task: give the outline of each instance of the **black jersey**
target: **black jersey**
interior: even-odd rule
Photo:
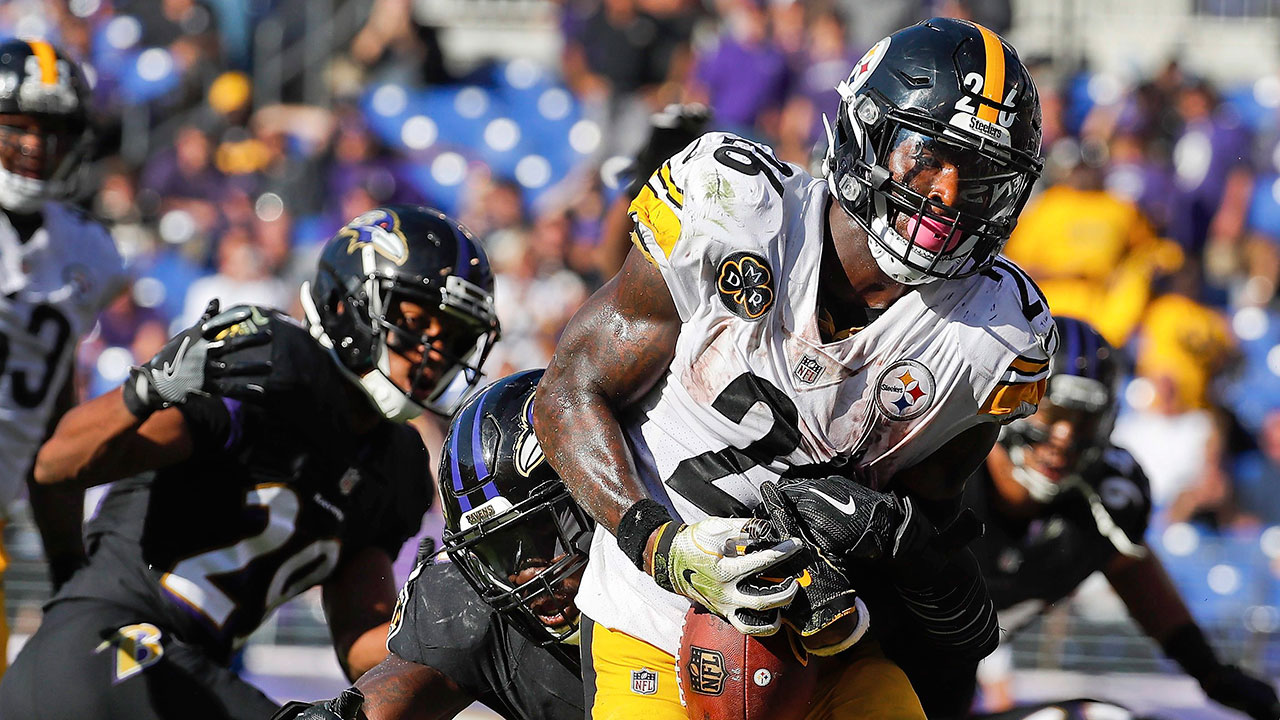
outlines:
[[[526,639],[479,597],[452,563],[421,564],[402,589],[388,641],[388,649],[402,659],[438,669],[476,699],[509,720],[580,720],[585,716],[581,676],[548,650]]]
[[[1103,569],[1118,551],[1116,544],[1103,533],[1083,491],[1065,488],[1038,517],[1028,520],[1001,517],[996,510],[992,481],[985,464],[966,484],[965,502],[985,524],[985,535],[969,545],[978,560],[997,609],[1002,611],[1002,625],[1011,630],[1040,610],[1072,593],[1091,573]],[[1111,446],[1080,475],[1083,482],[1095,492],[1117,529],[1134,545],[1142,544],[1151,508],[1149,482],[1129,452]],[[1015,613],[1004,613],[1029,600]]]
[[[291,400],[287,410],[217,397],[192,397],[180,407],[196,448],[189,459],[158,471],[114,483],[86,530],[90,561],[53,599],[94,598],[145,611],[151,619],[186,641],[201,645],[216,659],[225,660],[277,605],[328,578],[343,554],[368,546],[381,548],[394,559],[405,540],[416,533],[434,495],[426,451],[415,429],[382,420],[372,432],[357,436],[350,427],[349,394],[339,391],[340,384],[348,382],[331,362],[332,376],[315,378],[316,392],[308,398]]]

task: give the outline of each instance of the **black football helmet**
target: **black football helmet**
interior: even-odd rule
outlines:
[[[302,286],[302,303],[311,334],[333,351],[341,366],[354,377],[385,417],[401,422],[419,414],[424,408],[445,416],[480,382],[482,366],[500,331],[492,297],[493,280],[486,254],[465,228],[435,209],[411,206],[385,206],[361,214],[341,229],[323,248],[314,280]],[[412,369],[410,387],[399,387],[388,375],[391,352],[407,356],[422,352]],[[427,324],[407,322],[400,312],[405,301],[425,310]]]
[[[854,221],[868,233],[871,250],[882,270],[896,281],[914,285],[937,279],[965,277],[989,267],[1007,240],[1040,172],[1041,115],[1037,90],[1015,51],[991,30],[967,21],[935,18],[897,32],[872,46],[837,89],[842,98],[834,125],[827,121],[828,145],[825,170],[831,192]],[[951,165],[957,171],[955,198],[927,197],[911,187],[913,178],[924,171],[942,171]]]
[[[11,39],[0,43],[0,207],[16,213],[35,213],[45,200],[70,195],[76,172],[87,154],[91,141],[87,118],[88,89],[80,68],[63,53],[44,41]]]
[[[1077,473],[1097,459],[1109,445],[1118,406],[1118,388],[1122,370],[1120,355],[1089,323],[1070,317],[1054,317],[1059,342],[1050,362],[1050,373],[1044,396],[1035,415],[1015,421],[1004,429],[1001,438],[1013,462],[1013,476],[1037,502],[1047,503],[1057,495],[1062,485],[1027,465],[1026,454],[1032,447],[1049,440],[1049,427],[1062,419],[1071,422],[1074,429],[1074,444],[1079,451],[1075,465],[1069,472]]]
[[[572,602],[577,589],[575,576],[586,565],[593,523],[574,501],[565,486],[546,460],[532,429],[532,408],[535,389],[543,370],[521,372],[493,383],[466,403],[454,418],[444,444],[438,476],[446,527],[442,537],[444,550],[484,601],[508,618],[523,634],[544,647],[576,639],[578,613]]]

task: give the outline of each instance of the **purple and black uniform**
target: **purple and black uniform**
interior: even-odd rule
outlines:
[[[318,392],[278,409],[216,397],[191,397],[181,408],[194,444],[193,456],[178,464],[114,483],[85,532],[90,559],[48,604],[45,619],[0,685],[0,715],[11,717],[142,718],[267,718],[279,707],[225,667],[234,652],[277,605],[326,580],[346,554],[372,546],[394,559],[404,542],[417,532],[434,495],[426,451],[415,429],[383,420],[372,432],[357,436],[350,426],[349,394],[334,391],[346,380],[328,359],[319,365],[333,375],[313,379]]]
[[[994,485],[985,464],[967,482],[963,500],[985,525],[984,535],[968,544],[976,557],[1006,633],[1012,633],[1049,607],[1070,595],[1090,574],[1103,569],[1121,552],[1116,545],[1141,545],[1152,509],[1148,479],[1127,450],[1109,446],[1079,474],[1084,486],[1063,490],[1035,519],[1010,518],[998,510]],[[928,658],[905,654],[897,658],[912,680],[929,717],[959,717],[968,713],[975,690],[975,666],[938,667]],[[1085,492],[1093,494],[1110,519],[1109,531],[1123,535],[1113,541],[1101,528]]]
[[[517,631],[508,619],[483,602],[452,562],[421,565],[401,590],[400,610],[387,643],[390,651],[402,659],[437,669],[474,698],[508,720],[578,720],[584,716],[582,679],[577,669],[570,667],[549,650],[534,643]],[[576,646],[566,648],[576,654]]]

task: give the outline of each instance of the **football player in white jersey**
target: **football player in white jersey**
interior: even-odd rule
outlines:
[[[30,487],[31,509],[41,533],[55,586],[68,577],[85,557],[80,538],[83,493],[27,483],[35,453],[61,414],[74,404],[73,363],[77,341],[91,329],[99,312],[126,283],[121,259],[106,228],[63,200],[71,192],[73,180],[90,144],[87,119],[87,86],[77,65],[45,41],[11,40],[0,43],[0,526],[7,508]],[[0,612],[0,651],[5,647],[8,629]],[[0,573],[8,561],[0,546]],[[0,669],[4,667],[4,652],[0,652]]]
[[[892,34],[869,50],[838,89],[843,98],[829,138],[825,181],[778,160],[770,149],[726,133],[707,134],[663,164],[632,203],[634,248],[621,272],[591,298],[566,329],[535,400],[535,430],[551,462],[581,505],[609,532],[597,532],[580,592],[587,709],[591,718],[683,719],[674,666],[683,618],[692,600],[727,618],[743,633],[770,634],[784,623],[816,654],[846,653],[823,674],[809,717],[922,718],[921,708],[905,677],[865,631],[907,633],[956,656],[981,657],[995,647],[997,630],[991,601],[968,552],[956,549],[963,528],[936,531],[954,518],[964,480],[993,446],[1000,424],[1033,412],[1043,391],[1056,334],[1040,292],[1020,270],[998,256],[1040,172],[1040,114],[1037,90],[1014,50],[988,29],[964,21],[935,19]],[[777,566],[800,557],[812,574],[801,584]]]

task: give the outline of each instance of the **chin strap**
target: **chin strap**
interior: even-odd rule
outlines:
[[[338,358],[334,350],[334,343],[324,330],[319,313],[311,296],[309,281],[301,283],[300,300],[305,315],[307,328],[314,339],[329,350],[334,361],[345,375],[361,388],[380,413],[392,422],[405,422],[421,415],[424,409],[405,394],[388,376],[389,362],[386,353],[382,353],[378,366],[363,376],[359,376],[349,370]]]

